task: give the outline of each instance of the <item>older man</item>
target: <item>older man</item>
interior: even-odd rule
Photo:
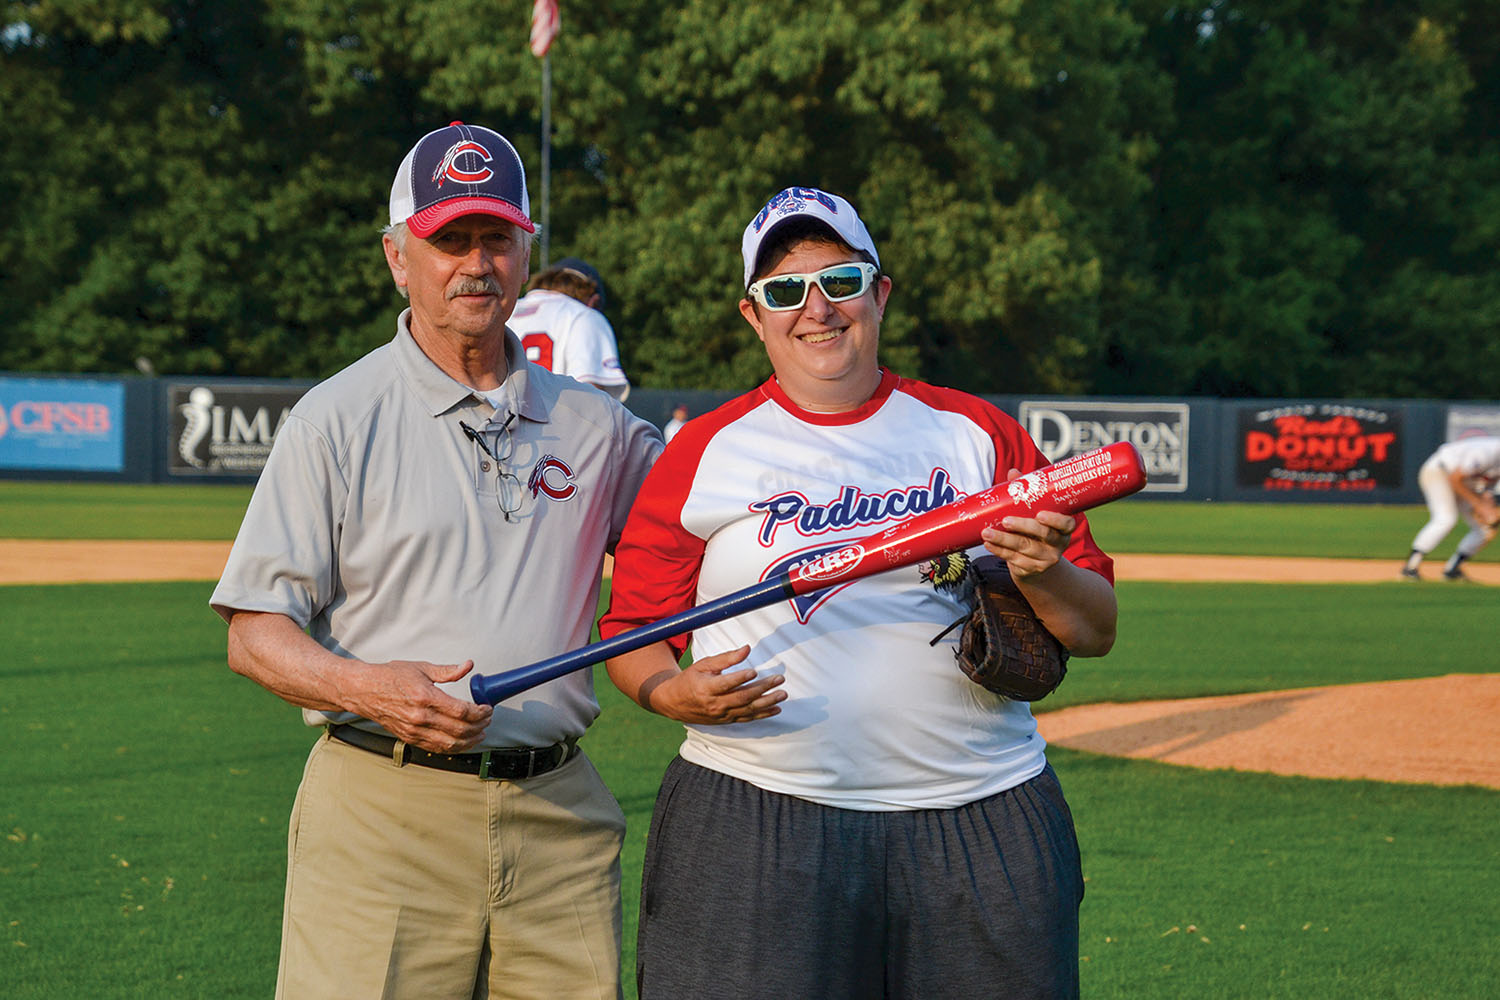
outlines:
[[[621,924],[618,859],[624,816],[577,743],[599,711],[588,673],[574,673],[492,708],[472,702],[465,677],[529,663],[586,643],[596,607],[601,559],[617,538],[632,499],[661,446],[658,433],[608,396],[525,363],[523,346],[505,326],[527,276],[533,227],[522,164],[511,144],[492,130],[455,122],[418,140],[397,170],[383,245],[391,276],[411,305],[397,320],[396,338],[305,394],[281,429],[211,604],[229,622],[229,666],[301,709],[308,725],[320,727],[292,812],[278,997],[617,997]]]

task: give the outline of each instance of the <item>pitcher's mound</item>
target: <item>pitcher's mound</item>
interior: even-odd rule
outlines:
[[[1475,784],[1500,789],[1500,675],[1458,675],[1378,683],[1331,686],[1220,697],[1133,703],[1101,703],[1038,714],[1041,735],[1050,743],[1086,751],[1209,768],[1222,768],[1324,778],[1357,778],[1442,785]]]

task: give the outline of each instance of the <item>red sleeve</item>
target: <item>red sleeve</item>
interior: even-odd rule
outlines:
[[[692,607],[705,542],[682,527],[680,516],[695,469],[683,469],[682,449],[667,449],[647,476],[629,515],[614,554],[609,608],[598,624],[603,640]],[[688,635],[669,640],[679,656],[686,649]]]
[[[1014,467],[1023,475],[1051,464],[1019,423],[997,407],[972,394],[903,379],[899,383],[899,391],[906,392],[932,408],[961,414],[972,421],[989,435],[995,446],[995,466],[992,483],[999,484],[1007,481],[1009,470]],[[1113,561],[1093,540],[1086,515],[1076,514],[1078,526],[1064,555],[1070,562],[1098,573],[1114,585]]]
[[[691,533],[682,523],[682,514],[705,451],[717,432],[761,400],[758,389],[686,424],[673,438],[644,481],[615,549],[609,608],[599,622],[600,638],[607,639],[629,630],[695,607],[697,586],[706,540]],[[691,637],[687,634],[668,640],[680,658]]]

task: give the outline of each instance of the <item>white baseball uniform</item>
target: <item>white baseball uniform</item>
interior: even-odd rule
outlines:
[[[775,380],[687,424],[647,478],[617,548],[611,609],[600,626],[605,637],[734,592],[903,519],[1002,482],[1012,467],[1028,472],[1048,463],[1017,421],[975,396],[884,374],[874,398],[850,413],[812,413],[788,400]],[[956,597],[923,580],[915,565],[868,577],[819,594],[796,598],[703,627],[691,637],[695,659],[751,645],[747,668],[785,675],[787,699],[775,717],[727,726],[688,726],[681,757],[768,790],[846,809],[882,811],[957,807],[1021,784],[1044,770],[1044,746],[1027,703],[1008,701],[972,683],[954,663],[955,633],[934,647],[928,641],[967,611]],[[1112,561],[1094,544],[1083,517],[1066,557],[1112,580]]]
[[[1477,436],[1443,444],[1425,461],[1419,473],[1418,481],[1431,516],[1412,542],[1412,550],[1425,554],[1440,544],[1462,516],[1472,529],[1459,542],[1457,551],[1466,557],[1474,555],[1492,536],[1475,516],[1470,506],[1456,494],[1449,480],[1450,474],[1459,473],[1474,492],[1482,495],[1492,490],[1500,479],[1500,436]]]
[[[620,389],[628,386],[628,380],[620,365],[615,335],[606,317],[599,311],[564,293],[538,288],[519,300],[507,325],[522,340],[527,359],[557,374],[565,375],[596,386]],[[623,399],[624,393],[617,391],[611,394]]]

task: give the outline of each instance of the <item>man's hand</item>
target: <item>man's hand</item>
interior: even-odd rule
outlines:
[[[228,659],[230,668],[296,706],[327,712],[353,712],[378,723],[404,742],[437,753],[461,752],[476,747],[493,712],[491,707],[453,698],[435,685],[461,679],[473,669],[472,660],[453,666],[417,661],[395,661],[376,665],[331,653],[316,642],[289,617],[273,613],[240,611],[233,614],[229,622]]]
[[[1483,524],[1493,529],[1500,525],[1500,507],[1492,494],[1481,494],[1475,506],[1475,513],[1478,520]]]
[[[470,660],[458,665],[441,665],[423,661],[395,661],[369,665],[359,676],[359,690],[350,693],[349,709],[377,723],[404,742],[436,753],[456,753],[468,751],[478,745],[493,714],[493,708],[454,698],[438,688],[437,684],[459,680],[472,671],[474,663]]]

